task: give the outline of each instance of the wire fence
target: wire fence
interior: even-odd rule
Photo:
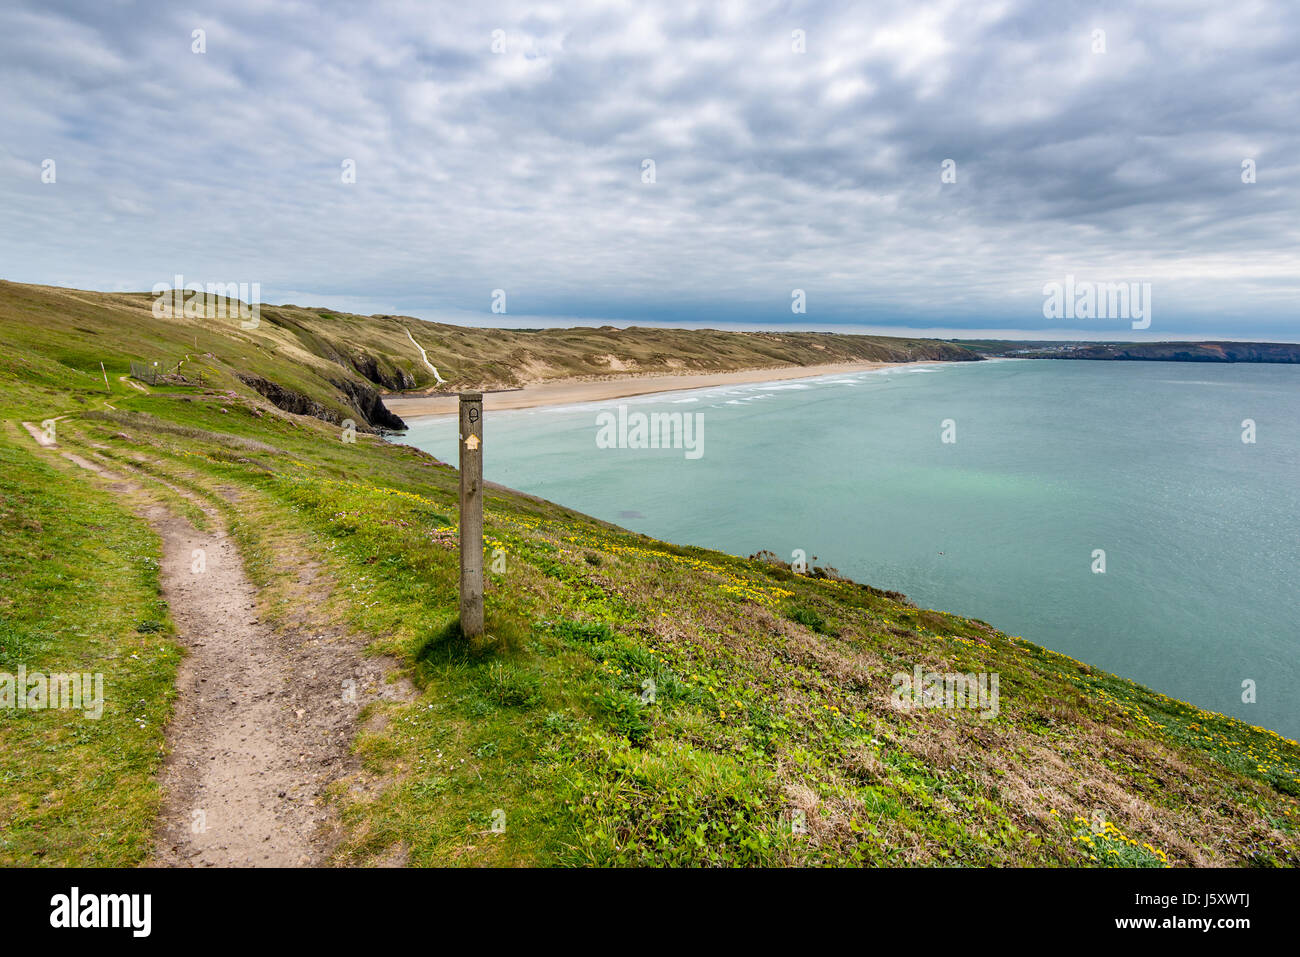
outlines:
[[[138,380],[146,382],[152,385],[156,385],[158,373],[156,367],[151,366],[144,363],[133,360],[130,363],[130,373],[132,377]]]

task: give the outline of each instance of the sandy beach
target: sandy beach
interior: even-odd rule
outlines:
[[[529,385],[520,389],[484,393],[484,410],[509,410],[600,401],[658,393],[739,384],[780,381],[886,368],[906,364],[874,361],[753,369],[722,373],[614,377],[595,380],[560,380]],[[456,393],[424,395],[385,395],[382,400],[390,410],[405,420],[456,413],[458,402]]]

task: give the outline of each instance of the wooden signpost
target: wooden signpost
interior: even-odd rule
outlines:
[[[466,637],[482,635],[484,628],[483,576],[482,428],[482,393],[461,393],[459,397],[459,460],[460,482],[459,514],[460,564],[460,621],[462,634]]]

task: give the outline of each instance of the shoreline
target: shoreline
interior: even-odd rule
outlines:
[[[786,366],[715,373],[631,376],[591,380],[566,379],[530,384],[518,389],[483,392],[484,410],[512,410],[588,403],[653,394],[732,385],[784,381],[897,367],[926,362],[891,362],[875,360],[807,366]],[[429,395],[394,394],[381,396],[386,407],[404,420],[422,419],[456,414],[459,400],[456,393]]]

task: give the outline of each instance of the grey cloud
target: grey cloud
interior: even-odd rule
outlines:
[[[1048,329],[1040,313],[1042,284],[1071,273],[1101,281],[1148,279],[1155,287],[1158,333],[1299,338],[1297,225],[1300,11],[1282,5],[909,2],[717,5],[452,4],[228,3],[211,13],[155,3],[19,2],[0,15],[0,155],[0,275],[10,279],[142,290],[175,273],[262,282],[264,296],[488,322],[491,289],[507,288],[512,312],[644,322],[659,318],[792,324],[790,288],[808,290],[809,322]],[[58,160],[58,184],[39,182],[43,158]],[[190,32],[206,29],[208,53],[190,53]],[[958,184],[939,182],[942,160],[957,161]],[[790,52],[791,30],[807,31],[807,54]],[[1257,161],[1258,183],[1241,183],[1240,162]],[[1106,29],[1107,53],[1091,53],[1091,31]],[[340,183],[343,160],[356,161],[358,183]],[[656,161],[657,183],[640,183],[644,158]],[[505,31],[507,52],[491,53],[492,31]]]

